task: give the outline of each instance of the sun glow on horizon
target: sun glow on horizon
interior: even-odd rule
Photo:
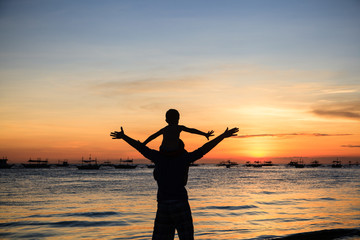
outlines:
[[[29,158],[80,159],[91,154],[101,159],[142,158],[140,154],[121,141],[113,141],[108,134],[122,126],[130,137],[142,141],[166,125],[164,113],[172,107],[180,112],[180,124],[204,131],[215,130],[215,137],[227,128],[238,127],[241,137],[225,140],[205,157],[213,158],[256,158],[298,156],[360,156],[360,97],[358,44],[360,40],[358,28],[360,20],[359,3],[355,1],[330,1],[324,9],[323,4],[310,1],[285,1],[281,4],[258,4],[251,1],[230,1],[228,5],[219,0],[205,6],[185,0],[173,5],[160,1],[155,3],[145,2],[141,4],[131,1],[115,1],[105,4],[95,1],[85,4],[67,0],[58,2],[34,0],[19,3],[4,1],[1,6],[2,19],[0,29],[4,36],[0,41],[0,156],[7,156],[9,161],[20,162]],[[206,138],[182,133],[186,148],[193,151],[207,142]],[[148,145],[157,150],[161,143],[159,139]]]

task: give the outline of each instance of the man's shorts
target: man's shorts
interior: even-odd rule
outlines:
[[[153,234],[153,240],[173,240],[175,235],[175,229],[176,229],[180,240],[194,240],[194,230],[193,223],[190,206],[187,200],[184,201],[171,201],[163,203],[158,203],[158,207],[155,222]]]

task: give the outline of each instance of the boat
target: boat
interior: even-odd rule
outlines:
[[[295,168],[304,168],[305,166],[305,164],[304,164],[302,159],[300,159],[299,162],[298,161],[295,165]]]
[[[288,166],[298,168],[303,168],[305,167],[305,163],[304,165],[302,158],[300,158],[299,161],[295,161],[291,160],[287,165]]]
[[[62,161],[62,163],[59,159],[58,164],[55,165],[58,167],[69,167],[68,161],[66,160]]]
[[[253,167],[258,168],[262,167],[263,166],[260,161],[254,161]]]
[[[219,166],[225,166],[226,168],[230,168],[230,167],[238,165],[239,164],[235,162],[231,162],[230,160],[227,161],[223,161],[216,165]]]
[[[84,160],[82,157],[82,164],[77,166],[78,169],[83,170],[97,170],[101,167],[100,166],[97,162],[97,159],[93,160],[91,158],[91,154],[88,160]]]
[[[275,165],[271,162],[273,161],[263,161],[265,162],[261,165],[264,166],[273,166]]]
[[[105,161],[105,162],[101,164],[101,166],[112,167],[113,167],[113,164],[109,161]]]
[[[9,164],[7,163],[8,159],[6,157],[2,157],[4,158],[0,159],[0,169],[7,169],[11,168],[14,164]]]
[[[287,165],[288,166],[292,166],[292,167],[297,165],[299,163],[296,161],[291,160]]]
[[[246,167],[250,167],[254,165],[249,162],[251,161],[247,161],[244,166]]]
[[[118,164],[114,165],[115,168],[122,169],[133,169],[137,167],[137,164],[133,164],[133,159],[124,160],[120,159],[120,164]]]
[[[318,167],[322,165],[316,160],[312,161],[314,162],[310,162],[312,163],[308,166],[313,167]]]
[[[48,164],[48,160],[41,160],[41,158],[36,159],[38,160],[33,160],[30,158],[27,163],[21,164],[26,168],[48,168],[51,166]]]
[[[148,163],[147,168],[155,168],[155,164],[149,164]]]
[[[353,161],[349,161],[348,167],[349,166],[350,167],[355,166],[359,166],[359,162],[358,161],[354,163],[351,162]]]
[[[342,168],[342,166],[341,161],[337,159],[338,160],[333,161],[332,166],[332,168]]]

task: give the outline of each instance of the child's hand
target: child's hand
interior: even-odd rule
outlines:
[[[212,129],[211,131],[207,131],[209,132],[204,136],[207,138],[208,141],[210,136],[214,136],[213,132],[214,134],[214,132]]]

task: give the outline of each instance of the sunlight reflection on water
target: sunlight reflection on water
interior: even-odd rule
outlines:
[[[360,169],[307,168],[303,169],[288,168],[280,166],[258,169],[241,167],[228,169],[208,165],[190,168],[188,187],[194,222],[196,239],[252,239],[285,235],[295,233],[337,228],[353,228],[360,225]],[[0,177],[1,197],[0,238],[5,239],[23,238],[50,239],[150,239],[156,210],[156,185],[152,175],[152,169],[138,168],[133,170],[103,169],[96,171],[80,171],[74,168],[54,168],[52,169],[2,169]]]

